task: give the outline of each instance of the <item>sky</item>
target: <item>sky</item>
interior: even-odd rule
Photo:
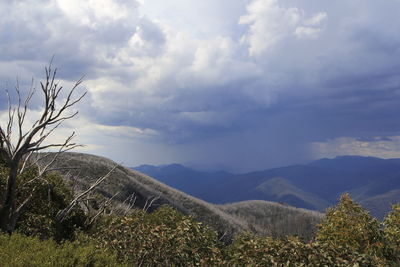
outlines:
[[[67,122],[49,138],[49,143],[64,138],[73,131],[77,132],[76,142],[86,145],[76,151],[104,156],[126,165],[181,163],[201,169],[223,169],[236,172],[242,172],[311,161],[318,158],[345,155],[375,156],[385,158],[400,157],[400,0],[340,0],[332,1],[310,0],[128,0],[14,0],[0,2],[0,116],[2,125],[6,117],[7,99],[4,91],[13,89],[17,80],[23,90],[27,90],[33,78],[37,88],[44,75],[44,69],[54,55],[53,65],[58,67],[58,80],[67,89],[84,74],[84,81],[79,92],[87,91],[86,97],[76,107],[80,115]],[[43,101],[38,90],[30,105],[31,120],[40,113]]]

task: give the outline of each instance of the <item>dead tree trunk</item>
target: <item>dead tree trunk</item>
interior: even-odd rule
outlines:
[[[30,195],[17,202],[18,188],[18,175],[31,165],[29,163],[31,155],[47,149],[56,148],[59,150],[54,157],[61,153],[72,149],[80,145],[71,142],[76,133],[73,133],[67,137],[64,142],[46,144],[46,140],[63,122],[76,116],[78,112],[69,113],[69,110],[85,96],[86,92],[73,99],[73,94],[76,89],[81,83],[82,79],[78,80],[63,100],[60,94],[63,88],[55,79],[56,77],[57,69],[52,70],[51,64],[45,68],[46,75],[45,81],[40,83],[42,92],[44,96],[44,103],[43,110],[39,118],[26,130],[25,120],[28,109],[29,103],[36,89],[32,85],[25,99],[21,97],[18,81],[15,89],[17,94],[17,104],[12,105],[10,96],[7,91],[8,99],[8,120],[5,125],[0,125],[0,155],[4,161],[8,171],[7,183],[5,190],[1,194],[3,197],[0,204],[0,230],[11,233],[15,230],[15,226],[19,217],[31,200],[35,188],[32,188]],[[46,168],[38,172],[37,177],[33,177],[32,180],[38,179],[42,177],[46,171]]]
[[[12,232],[14,229],[10,223],[15,212],[16,206],[16,184],[17,180],[18,168],[15,164],[11,164],[9,171],[9,175],[7,181],[6,190],[4,194],[3,204],[0,210],[0,227],[3,232]]]

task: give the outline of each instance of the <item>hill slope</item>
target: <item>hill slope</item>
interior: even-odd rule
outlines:
[[[382,218],[383,214],[388,211],[393,203],[400,200],[400,159],[382,159],[371,157],[349,156],[342,156],[331,159],[322,159],[303,165],[295,165],[242,174],[221,177],[213,180],[205,179],[206,184],[201,187],[194,186],[191,190],[196,191],[196,195],[207,201],[220,204],[250,200],[261,200],[281,202],[297,207],[323,211],[328,207],[334,205],[342,193],[349,192],[355,200],[361,203],[376,217]],[[163,175],[168,184],[168,174],[159,169],[159,173],[153,173],[154,177],[158,179]],[[185,179],[185,183],[189,184],[194,179],[188,174]]]
[[[319,212],[296,208],[286,205],[274,202],[270,202],[258,200],[254,200],[250,201],[247,201],[221,205],[218,206],[224,211],[246,222],[251,230],[266,236],[285,237],[289,232],[293,235],[306,237],[313,236],[316,230],[315,225],[319,223],[323,217],[323,214]]]
[[[233,174],[221,171],[217,172],[205,172],[194,170],[178,164],[171,164],[167,165],[156,166],[148,165],[141,165],[132,169],[156,178],[159,181],[193,196],[209,201],[213,202],[213,196],[208,193],[210,185],[215,185],[221,182],[226,178],[232,176]]]
[[[248,222],[245,216],[237,216],[232,212],[227,212],[225,208],[211,204],[177,190],[160,182],[153,178],[122,166],[118,166],[104,182],[97,188],[97,192],[106,197],[110,197],[117,192],[120,192],[114,200],[120,204],[128,197],[134,193],[137,198],[135,206],[142,209],[148,202],[156,197],[149,211],[161,205],[166,204],[170,205],[185,214],[189,214],[223,234],[228,238],[232,237],[233,233],[244,230],[261,229],[256,222]],[[93,181],[109,172],[117,163],[102,157],[79,153],[63,153],[57,160],[54,167],[60,169],[66,180],[76,188],[85,188]],[[314,227],[316,223],[320,220],[321,214],[307,213],[305,216],[313,217],[307,221],[307,229]],[[285,234],[297,234],[309,238],[313,235],[308,230],[304,233],[296,232],[290,232],[290,226]],[[286,207],[282,209],[283,216],[288,216]],[[265,220],[275,221],[274,217]],[[260,235],[266,232],[258,231]],[[276,230],[271,231],[272,234],[278,231]],[[270,225],[278,225],[276,222]],[[287,221],[291,220],[289,215]]]
[[[223,212],[215,206],[204,201],[190,196],[184,193],[166,185],[148,176],[142,174],[138,172],[122,166],[118,166],[103,183],[101,183],[96,191],[109,198],[118,192],[120,192],[114,200],[122,202],[134,193],[136,198],[135,207],[142,208],[153,199],[155,199],[150,208],[150,211],[162,205],[167,204],[175,208],[185,214],[192,215],[199,220],[209,225],[220,232],[226,232],[230,234],[245,229],[245,225],[235,218]],[[86,187],[98,178],[104,176],[117,164],[112,161],[102,157],[79,153],[65,153],[60,155],[54,164],[56,168],[63,169],[62,173],[71,181],[73,180],[80,187]]]

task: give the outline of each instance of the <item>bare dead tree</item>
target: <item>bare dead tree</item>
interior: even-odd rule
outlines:
[[[123,209],[122,211],[122,215],[126,216],[132,209],[135,205],[136,203],[137,197],[135,193],[133,193],[127,197],[123,202],[122,205]]]
[[[93,224],[97,219],[100,215],[106,213],[106,209],[111,206],[111,202],[112,202],[114,198],[120,194],[120,192],[116,192],[114,195],[104,201],[103,202],[100,207],[95,213],[88,217],[87,221],[85,222],[89,225]],[[107,214],[112,214],[113,210],[111,208],[111,211]]]
[[[151,196],[153,197],[148,197],[146,200],[145,204],[143,208],[143,211],[147,212],[153,204],[153,203],[159,199],[160,199],[160,196],[154,197],[156,196]]]
[[[48,157],[51,155],[45,153],[41,153],[42,157],[37,157],[38,153],[44,151],[52,149],[58,151],[51,154],[52,160],[46,160],[47,164],[38,169],[38,175],[27,182],[29,183],[42,178],[44,174],[50,170],[50,166],[56,159],[60,153],[68,151],[80,146],[73,142],[75,135],[75,131],[62,142],[58,143],[46,143],[49,136],[65,121],[71,119],[77,115],[79,111],[71,112],[71,108],[80,101],[86,94],[86,92],[75,97],[76,89],[82,84],[82,77],[66,93],[64,98],[61,94],[65,93],[63,88],[56,79],[57,69],[53,69],[51,63],[45,69],[45,80],[39,84],[43,95],[43,109],[38,119],[31,125],[27,125],[27,115],[30,102],[35,92],[35,88],[32,83],[25,98],[22,96],[18,81],[15,88],[17,99],[17,104],[12,106],[11,97],[7,90],[8,100],[8,119],[6,123],[0,125],[0,156],[4,161],[9,170],[8,174],[6,187],[0,205],[0,229],[11,233],[14,231],[16,223],[21,214],[31,200],[36,188],[32,188],[30,195],[17,206],[16,196],[18,191],[17,184],[18,175],[44,157]]]
[[[67,207],[62,210],[60,210],[56,216],[56,220],[63,221],[76,205],[77,205],[81,202],[87,201],[88,200],[87,196],[99,185],[106,179],[110,176],[113,171],[119,166],[115,165],[107,174],[99,178],[84,191],[77,195],[70,203]],[[116,195],[109,200],[111,201]],[[88,211],[89,209],[89,204],[88,206]],[[107,205],[109,204],[108,202]]]

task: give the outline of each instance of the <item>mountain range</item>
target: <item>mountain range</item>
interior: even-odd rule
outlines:
[[[88,154],[67,152],[60,154],[54,162],[52,167],[62,174],[66,183],[72,187],[77,195],[89,188],[96,180],[110,172],[107,178],[97,187],[91,198],[99,202],[94,206],[99,206],[106,202],[110,203],[109,209],[116,213],[122,212],[124,214],[132,208],[138,208],[151,212],[162,205],[169,205],[186,215],[190,215],[220,233],[221,239],[228,241],[237,233],[243,231],[251,231],[259,235],[264,235],[276,237],[290,235],[295,235],[309,240],[315,235],[316,227],[323,217],[322,213],[317,212],[268,201],[244,201],[227,205],[221,205],[213,204],[192,196],[142,173],[120,165],[106,158]],[[202,180],[198,184],[204,183],[204,185],[229,176],[227,173],[219,172],[210,174],[203,180],[199,172],[197,178]],[[175,165],[165,168],[173,173],[175,168],[181,168]],[[177,176],[175,181],[178,185],[181,178]],[[187,177],[187,179],[195,179],[195,175]],[[189,183],[183,186],[189,186]],[[201,189],[205,191],[206,187]]]
[[[164,165],[159,166],[143,165],[134,168],[134,169],[157,179],[162,182],[186,193],[212,203],[221,204],[252,200],[261,200],[277,202],[301,208],[322,211],[335,204],[342,193],[347,192],[358,202],[370,211],[372,215],[381,218],[391,209],[391,205],[400,201],[400,159],[383,159],[372,157],[348,156],[342,156],[331,159],[320,159],[307,164],[282,167],[240,174],[234,174],[222,171],[216,172],[205,172],[194,170],[178,164]]]

